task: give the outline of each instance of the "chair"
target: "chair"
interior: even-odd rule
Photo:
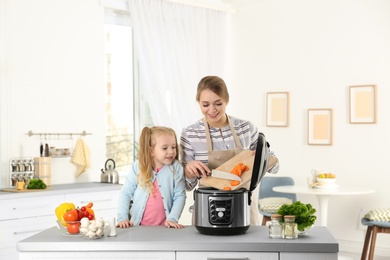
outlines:
[[[362,253],[361,260],[366,260],[367,258],[367,253],[369,252],[368,256],[368,260],[373,260],[374,258],[374,254],[376,239],[378,233],[385,233],[390,234],[390,222],[378,221],[373,221],[367,218],[362,218],[361,222],[362,224],[367,226],[367,230],[366,234],[363,248]]]
[[[295,194],[282,193],[273,191],[272,188],[276,186],[283,186],[294,185],[295,183],[293,178],[289,177],[263,177],[260,183],[259,194],[259,200],[266,198],[287,198],[295,202],[297,199]],[[266,222],[271,220],[270,218],[273,213],[261,210],[261,205],[259,205],[259,213],[263,215],[263,219],[262,224],[263,226],[266,225]],[[277,205],[280,206],[282,205]]]

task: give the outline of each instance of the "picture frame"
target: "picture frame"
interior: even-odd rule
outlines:
[[[333,141],[333,109],[329,108],[324,108],[320,109],[308,109],[308,145],[332,145]]]
[[[289,127],[289,92],[267,92],[266,118],[266,126],[271,127]]]
[[[377,97],[376,96],[377,94],[376,85],[360,85],[356,86],[350,86],[349,90],[349,94],[350,98],[349,97],[350,104],[349,108],[350,122],[352,124],[375,124],[377,120],[377,106],[376,101]]]

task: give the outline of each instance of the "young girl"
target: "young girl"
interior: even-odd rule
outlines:
[[[165,225],[166,227],[183,228],[184,226],[178,223],[179,218],[184,208],[186,197],[184,173],[183,168],[178,159],[178,146],[175,132],[170,128],[158,126],[152,127],[144,127],[141,134],[139,145],[138,161],[134,162],[131,170],[126,179],[119,196],[118,209],[117,227],[126,228],[136,225],[154,226],[157,225]],[[130,211],[131,218],[129,221],[129,213],[130,201],[134,201]]]

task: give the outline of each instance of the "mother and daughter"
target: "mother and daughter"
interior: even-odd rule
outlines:
[[[184,228],[178,222],[185,205],[186,197],[186,190],[191,191],[197,186],[199,178],[207,178],[207,174],[243,150],[255,150],[257,145],[258,129],[251,122],[226,115],[225,109],[229,101],[229,94],[225,82],[218,76],[205,76],[198,84],[196,100],[204,117],[193,124],[183,129],[180,140],[180,163],[179,159],[179,147],[174,129],[160,126],[146,127],[141,132],[139,147],[138,160],[134,162],[120,193],[118,207],[117,227],[126,228],[136,225],[164,225],[169,228]],[[257,203],[252,203],[251,210],[251,225],[260,225],[260,218],[257,207]],[[275,173],[280,169],[278,161],[268,172]],[[252,201],[258,201],[258,189],[253,192]],[[269,154],[277,159],[272,150]]]

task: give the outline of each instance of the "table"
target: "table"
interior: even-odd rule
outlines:
[[[316,195],[319,203],[320,223],[321,226],[327,226],[328,209],[329,199],[330,196],[351,195],[358,195],[374,193],[375,191],[374,189],[362,187],[355,187],[341,186],[337,188],[325,189],[314,188],[310,188],[307,186],[292,185],[288,186],[277,186],[272,189],[276,192],[288,193],[303,194]]]

